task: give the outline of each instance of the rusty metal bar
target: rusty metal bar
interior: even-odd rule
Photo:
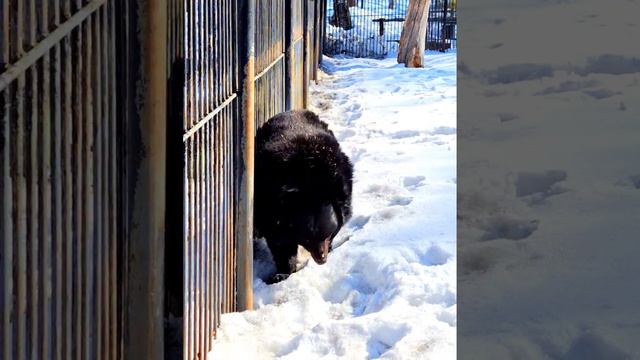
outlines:
[[[140,131],[140,139],[142,152],[133,190],[134,191],[132,221],[137,226],[130,228],[129,259],[136,259],[129,263],[129,274],[127,294],[128,317],[127,318],[128,340],[125,345],[125,357],[133,359],[163,359],[163,287],[165,204],[166,124],[167,64],[167,5],[166,0],[148,0],[136,4],[139,8],[133,8],[131,14],[137,14],[138,26],[133,29],[143,30],[134,35],[134,39],[139,43],[139,59],[141,68],[137,109],[135,109]]]
[[[61,127],[62,137],[62,157],[63,179],[62,190],[63,214],[63,224],[62,228],[63,238],[63,281],[64,287],[63,292],[62,321],[63,345],[63,358],[72,358],[73,328],[73,275],[72,260],[73,252],[72,248],[73,234],[73,211],[74,207],[73,194],[73,161],[72,157],[73,135],[72,127],[74,122],[72,103],[74,84],[72,73],[72,62],[73,56],[71,42],[72,35],[63,39],[61,53],[61,61],[64,60],[61,74],[62,94],[62,123]],[[64,14],[68,14],[70,10],[69,0],[65,0]]]
[[[255,72],[256,62],[255,58],[256,48],[255,44],[256,14],[256,0],[243,0],[239,2],[238,14],[242,14],[239,27],[245,31],[242,35],[243,40],[240,52],[240,63],[243,69],[242,102],[241,118],[242,122],[242,138],[240,142],[240,154],[241,158],[239,176],[239,192],[238,215],[236,229],[236,251],[238,255],[237,278],[237,310],[241,311],[253,308],[253,223],[254,156],[255,112]]]
[[[3,290],[2,294],[0,331],[2,346],[2,357],[8,360],[12,355],[12,342],[14,335],[12,323],[12,305],[14,292],[13,285],[13,234],[12,203],[5,200],[0,206],[2,206],[2,212],[0,219],[0,225],[2,240],[2,250],[0,260],[2,268],[2,278],[0,279]],[[0,153],[0,167],[1,175],[0,182],[1,186],[0,189],[3,199],[12,199],[13,189],[11,169],[11,160],[12,156],[14,139],[11,133],[11,109],[13,101],[12,96],[12,87],[9,87],[4,94],[0,94],[2,102],[2,115],[0,135],[2,138],[2,150]]]
[[[13,181],[11,163],[13,156],[15,138],[11,132],[13,126],[11,121],[12,105],[14,105],[13,86],[8,86],[0,95],[0,138],[0,194],[4,200],[0,206],[2,210],[0,217],[0,233],[2,250],[0,254],[0,264],[2,275],[0,279],[0,284],[2,291],[0,298],[0,357],[7,359],[13,357],[13,340],[15,335],[12,318],[14,289],[13,285],[14,247],[14,227],[12,214],[13,210],[13,203],[6,200],[13,197],[14,186]],[[8,1],[3,1],[1,5],[2,33],[0,51],[0,64],[4,65],[10,61],[11,56],[10,29],[10,7]]]
[[[63,38],[68,34],[101,6],[105,3],[106,0],[93,0],[76,13],[68,20],[58,27],[30,50],[22,56],[14,63],[8,66],[7,70],[0,75],[0,91],[3,91],[7,85],[15,80],[28,69]],[[17,1],[18,5],[18,12],[20,12],[22,1]],[[17,32],[21,33],[21,26],[19,26]]]

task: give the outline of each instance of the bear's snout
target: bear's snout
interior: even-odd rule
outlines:
[[[331,241],[330,237],[322,241],[318,246],[313,249],[308,249],[314,261],[319,265],[326,263],[330,247]]]

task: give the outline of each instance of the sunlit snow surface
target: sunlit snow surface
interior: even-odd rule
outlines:
[[[211,358],[219,359],[246,358],[325,359],[338,358],[455,359],[456,326],[456,53],[426,53],[424,69],[409,69],[397,64],[394,58],[382,60],[325,58],[320,81],[311,88],[311,107],[332,129],[355,166],[353,204],[354,216],[334,241],[336,246],[325,265],[319,266],[303,258],[302,269],[283,282],[268,287],[260,278],[254,281],[255,310],[224,315]],[[255,274],[264,278],[271,272],[269,254],[259,242],[256,248]]]

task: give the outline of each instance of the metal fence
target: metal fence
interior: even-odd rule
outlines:
[[[0,209],[0,358],[98,358],[154,358],[163,355],[163,314],[181,318],[180,358],[203,358],[211,348],[222,313],[250,307],[251,273],[251,217],[253,136],[256,127],[280,111],[306,106],[309,80],[316,79],[324,20],[323,1],[222,0],[213,2],[190,0],[0,0],[0,193],[3,199]]]
[[[285,0],[256,0],[255,63],[255,119],[257,128],[272,116],[285,110],[285,52]]]
[[[242,267],[252,266],[251,254],[246,252],[246,242],[253,241],[247,231],[252,213],[247,206],[252,177],[250,173],[254,131],[273,115],[291,108],[305,107],[309,76],[304,69],[318,67],[310,64],[320,58],[307,53],[316,50],[306,39],[315,38],[304,19],[310,5],[317,8],[322,1],[290,2],[284,0],[222,1],[210,2],[171,0],[169,12],[169,62],[167,164],[167,233],[169,237],[166,249],[166,312],[182,318],[182,345],[175,357],[188,359],[203,358],[210,351],[222,313],[245,309],[252,301],[250,295],[244,293],[251,273]],[[174,131],[183,134],[181,143],[171,136]],[[182,193],[176,192],[179,187],[184,189]]]
[[[410,0],[328,0],[326,12],[326,33],[324,37],[324,53],[328,55],[342,54],[355,57],[383,58],[389,54],[397,52],[403,26]],[[455,47],[456,41],[456,21],[455,0],[431,0],[429,11],[426,44],[426,49],[443,51]]]
[[[188,359],[203,358],[211,348],[211,341],[220,322],[221,313],[236,310],[236,252],[235,221],[237,217],[234,206],[237,200],[238,182],[239,132],[241,119],[238,99],[239,83],[237,39],[238,31],[237,1],[227,0],[212,2],[174,0],[169,2],[168,17],[169,70],[168,109],[167,167],[168,235],[166,250],[166,281],[168,309],[183,318],[183,356]],[[182,134],[181,140],[176,139],[176,134]]]
[[[113,1],[69,1],[1,0],[0,5],[2,35],[0,47],[0,191],[2,195],[0,222],[0,340],[0,359],[42,358],[68,359],[75,358],[116,358],[119,354],[119,327],[118,236],[120,229],[117,210],[121,204],[119,196],[118,168],[120,164],[116,88],[115,9]]]
[[[431,3],[428,16],[428,24],[426,40],[426,49],[431,50],[435,50],[443,52],[451,49],[455,49],[457,42],[457,25],[456,0],[431,0]]]

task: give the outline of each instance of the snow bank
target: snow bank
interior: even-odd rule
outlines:
[[[319,84],[311,89],[312,109],[328,122],[355,165],[354,194],[354,216],[337,237],[327,264],[318,267],[313,261],[303,260],[299,271],[283,282],[268,287],[259,277],[255,281],[255,310],[224,315],[211,358],[292,359],[338,358],[455,359],[456,319],[456,230],[455,225],[456,203],[456,90],[455,53],[441,54],[428,53],[425,69],[407,69],[390,59],[381,60],[325,58],[326,71]],[[269,252],[259,241],[256,248],[255,275],[265,279],[273,270]]]

